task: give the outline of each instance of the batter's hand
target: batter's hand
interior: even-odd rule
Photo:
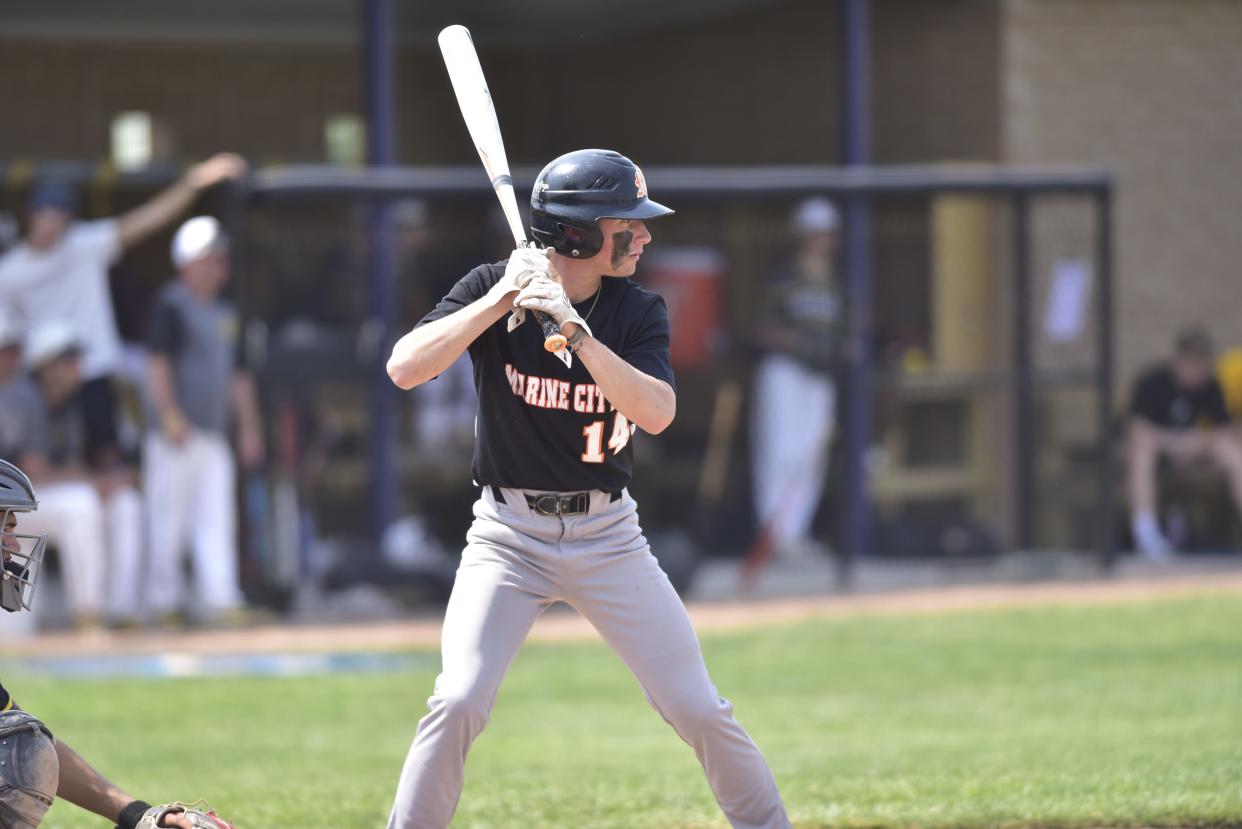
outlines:
[[[516,307],[508,322],[507,329],[511,332],[525,320],[525,311],[512,305],[514,294],[539,275],[548,276],[551,267],[548,251],[534,248],[519,247],[514,250],[509,259],[504,275],[488,293],[487,298],[495,305],[503,304],[507,307]]]
[[[577,325],[588,334],[592,334],[590,327],[573,307],[562,285],[546,275],[540,275],[531,280],[518,294],[514,302],[515,306],[525,310],[542,312],[550,317],[562,327],[571,324]]]
[[[220,153],[193,167],[186,174],[186,181],[196,190],[204,190],[226,180],[238,180],[246,173],[247,167],[245,160],[238,155],[231,153]]]

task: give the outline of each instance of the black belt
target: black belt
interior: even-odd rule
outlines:
[[[535,495],[527,494],[525,496],[529,509],[539,514],[550,516],[584,515],[589,513],[591,495],[589,491],[570,493],[547,493]],[[492,491],[498,503],[506,503],[500,487],[492,485]],[[621,496],[620,492],[610,493],[610,503],[618,501]]]

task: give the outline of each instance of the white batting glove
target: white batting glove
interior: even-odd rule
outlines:
[[[518,308],[545,313],[561,326],[570,323],[576,324],[589,335],[594,335],[586,322],[573,307],[562,285],[547,276],[535,276],[519,293],[513,304]]]
[[[520,247],[514,250],[509,259],[503,276],[489,291],[487,296],[493,304],[499,303],[509,294],[522,289],[533,279],[539,275],[548,276],[550,267],[549,250]],[[511,331],[524,321],[525,313],[520,309],[516,309],[508,321],[508,330]]]

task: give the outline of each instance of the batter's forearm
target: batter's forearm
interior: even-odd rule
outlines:
[[[57,796],[81,808],[115,823],[121,812],[134,798],[109,781],[93,768],[75,751],[58,739],[55,744],[60,769]]]
[[[633,367],[593,337],[586,336],[576,354],[589,371],[609,402],[630,421],[649,434],[659,434],[671,424],[676,412],[676,394],[670,385]]]
[[[449,368],[486,329],[503,317],[510,307],[504,302],[494,304],[491,299],[485,297],[454,313],[414,329],[397,341],[387,364],[387,371],[394,384],[407,391],[437,376]]]

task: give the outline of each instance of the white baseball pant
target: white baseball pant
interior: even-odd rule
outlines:
[[[147,607],[157,613],[170,611],[178,604],[182,589],[182,552],[189,545],[195,580],[196,593],[207,613],[217,613],[240,607],[243,601],[238,582],[235,475],[235,467],[229,443],[224,436],[192,429],[183,446],[177,446],[160,432],[149,433],[144,443],[144,488],[148,501],[150,558],[149,578],[146,591]]]
[[[831,440],[835,423],[835,387],[830,377],[807,367],[791,357],[777,354],[765,357],[758,367],[754,389],[751,447],[755,507],[759,525],[768,529],[777,549],[807,538],[824,488]]]
[[[58,552],[70,611],[78,618],[90,618],[105,612],[113,618],[128,619],[135,615],[142,547],[142,499],[135,489],[128,487],[113,491],[105,501],[93,484],[84,481],[37,485],[38,509],[19,518],[19,532],[46,533]]]
[[[536,514],[528,507],[523,490],[503,489],[504,503],[498,505],[491,487],[485,487],[474,508],[474,518],[445,617],[442,634],[442,670],[405,762],[388,825],[389,829],[442,829],[449,824],[461,793],[467,751],[486,723],[503,676],[538,615],[556,600],[567,602],[591,622],[638,679],[650,704],[694,750],[722,810],[735,829],[779,829],[790,826],[772,775],[758,748],[732,715],[731,703],[719,696],[708,675],[699,643],[683,604],[652,555],[639,526],[635,501],[626,493],[614,502],[608,493],[592,492],[589,515],[559,517]]]

